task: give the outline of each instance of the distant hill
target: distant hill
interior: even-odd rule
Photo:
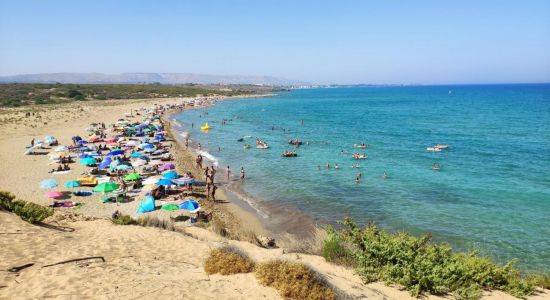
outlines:
[[[43,73],[41,74],[27,74],[8,76],[0,76],[0,83],[57,83],[101,84],[120,83],[128,83],[132,84],[143,83],[182,84],[248,84],[278,86],[287,86],[306,85],[309,83],[270,76],[253,76],[231,75],[214,75],[183,73],[130,73],[114,74],[92,73]]]

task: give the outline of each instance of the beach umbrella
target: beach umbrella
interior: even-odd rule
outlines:
[[[79,181],[73,180],[74,181],[69,181],[65,182],[64,186],[68,188],[71,188],[80,187],[81,185]]]
[[[100,138],[96,136],[94,136],[92,137],[87,141],[93,143],[101,141],[100,140]]]
[[[80,145],[84,144],[87,144],[88,142],[84,140],[80,139],[82,140],[78,140],[77,143],[78,144],[82,144]]]
[[[153,148],[147,148],[142,151],[148,153],[155,152],[155,149]]]
[[[135,167],[143,166],[143,165],[147,164],[147,161],[142,159],[138,159],[131,163],[132,166]]]
[[[112,151],[107,154],[107,156],[113,156],[120,155],[124,154],[124,151],[120,149],[116,149]]]
[[[138,152],[134,152],[130,154],[130,157],[134,157],[135,158],[143,156],[144,155]]]
[[[49,191],[51,192],[47,192],[46,195],[49,198],[59,198],[63,196],[63,193],[58,191]]]
[[[123,171],[128,171],[133,169],[133,167],[128,165],[120,164],[122,165],[118,165],[113,169]]]
[[[173,171],[169,171],[165,173],[164,173],[162,177],[168,179],[175,179],[179,177],[180,176],[176,173],[178,172]]]
[[[123,178],[126,180],[131,180],[129,181],[137,180],[141,178],[140,174],[136,173],[131,173],[127,175]]]
[[[40,183],[40,187],[46,189],[50,189],[58,186],[57,180],[52,178],[50,179],[46,179],[41,181]]]
[[[63,145],[61,146],[59,146],[54,149],[55,152],[60,152],[68,150],[68,147]]]
[[[165,163],[159,160],[153,160],[148,163],[151,165],[161,165]]]
[[[126,143],[128,146],[133,146],[137,145],[137,141],[133,140],[131,140]]]
[[[144,185],[155,184],[160,180],[160,179],[156,177],[150,177],[146,179],[142,182]]]
[[[153,145],[148,143],[146,144],[141,144],[143,145],[142,148],[145,149],[153,149],[156,147]]]
[[[178,210],[180,209],[178,205],[170,203],[169,204],[165,204],[160,208],[163,210],[171,211]]]
[[[162,179],[156,182],[157,185],[165,185],[163,186],[173,185],[175,184],[172,180],[164,178],[165,179]]]
[[[184,202],[182,202],[179,206],[179,208],[182,209],[187,210],[193,213],[198,211],[199,209],[200,211],[200,207],[199,203],[193,200],[188,200]]]
[[[119,188],[119,185],[113,182],[106,182],[102,183],[93,188],[93,191],[96,192],[108,193],[113,191]]]
[[[99,169],[102,170],[106,168],[110,166],[109,165],[112,163],[112,159],[109,157],[105,158],[101,163],[100,162]]]
[[[91,157],[89,157],[81,159],[79,163],[82,165],[86,165],[88,166],[97,164],[97,163],[96,159]]]
[[[175,165],[171,164],[164,164],[159,166],[159,170],[168,170],[175,169]]]

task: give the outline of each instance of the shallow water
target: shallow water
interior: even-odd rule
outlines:
[[[219,162],[220,172],[224,172],[227,165],[231,166],[234,178],[238,178],[240,166],[244,166],[247,178],[240,191],[257,200],[268,215],[294,208],[322,221],[334,222],[349,214],[361,223],[372,221],[389,230],[403,230],[416,234],[431,232],[436,240],[445,241],[462,251],[474,247],[501,262],[518,257],[523,268],[550,271],[550,85],[480,85],[473,86],[379,87],[296,90],[271,98],[221,102],[210,108],[184,112],[174,116],[198,143]],[[287,141],[294,138],[309,142],[298,149],[299,158],[281,158],[281,152],[291,148]],[[430,154],[425,148],[442,142],[450,146],[448,150]],[[255,149],[254,137],[259,137],[269,143],[271,149],[263,150]],[[368,160],[356,161],[350,157],[354,151],[368,154]],[[350,167],[355,163],[360,163],[361,180],[357,185],[355,180],[358,170]],[[198,129],[206,121],[214,128],[207,133]],[[352,145],[363,142],[369,145],[368,149],[354,149]],[[432,171],[432,163],[441,164],[441,171]],[[236,140],[246,135],[253,136],[241,143]],[[243,149],[243,143],[250,143],[253,147],[247,150]],[[390,175],[389,179],[381,178],[385,171]],[[221,124],[221,119],[228,119],[226,126]],[[324,169],[328,162],[332,169]]]

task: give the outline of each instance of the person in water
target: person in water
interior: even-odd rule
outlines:
[[[245,179],[245,174],[244,167],[241,167],[240,174],[240,179],[243,180]]]
[[[231,172],[230,167],[231,166],[227,166],[226,171],[227,181],[229,182]]]
[[[339,167],[337,163],[336,163],[334,167],[335,169],[339,169]]]
[[[330,169],[330,165],[331,164],[327,163],[326,168],[329,169]]]
[[[387,179],[389,177],[386,171],[384,171],[383,176],[384,179]]]

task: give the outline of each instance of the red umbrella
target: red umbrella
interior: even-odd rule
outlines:
[[[58,191],[49,191],[51,192],[47,192],[46,195],[49,198],[59,198],[63,196],[63,193]]]
[[[98,137],[92,137],[87,141],[92,143],[99,142],[100,140],[100,138]]]

